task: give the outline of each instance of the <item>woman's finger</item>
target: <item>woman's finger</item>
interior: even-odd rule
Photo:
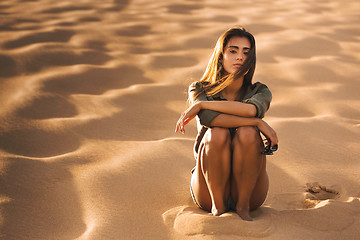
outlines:
[[[273,139],[271,143],[272,143],[271,146],[272,148],[273,146],[278,144],[278,140],[276,135],[272,137],[274,138]]]
[[[179,119],[176,125],[175,132],[178,132],[180,130],[183,134],[185,133],[185,129],[184,126],[188,124],[196,115],[192,116],[190,112],[190,108],[188,109],[182,113],[181,114]]]
[[[178,128],[182,134],[183,132],[184,134],[183,120],[183,119],[181,116],[180,119],[178,121]]]
[[[175,130],[175,132],[178,132],[179,128],[179,122],[177,122]]]
[[[180,117],[176,124],[175,132],[179,132],[177,131],[181,129],[181,127],[182,115],[181,117],[180,115]]]
[[[180,128],[181,133],[183,133],[184,135],[185,131],[184,128],[183,123],[181,123]]]

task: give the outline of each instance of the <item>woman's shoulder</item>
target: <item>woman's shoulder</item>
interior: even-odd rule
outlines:
[[[271,92],[267,86],[267,85],[264,84],[260,82],[257,82],[253,84],[248,89],[246,92],[244,99],[250,98],[256,94],[261,93],[271,96],[272,95]]]
[[[260,82],[255,82],[257,83],[252,84],[252,90],[256,90],[269,89],[268,86]]]
[[[200,81],[194,81],[196,82],[191,83],[189,87],[189,91],[194,91],[198,92],[204,89],[205,86],[209,84],[208,82]]]

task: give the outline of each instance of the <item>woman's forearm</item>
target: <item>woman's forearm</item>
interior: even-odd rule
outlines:
[[[225,114],[220,114],[212,120],[211,125],[211,127],[235,128],[246,126],[256,126],[259,130],[265,137],[271,141],[271,146],[278,144],[278,140],[276,132],[264,121],[262,119],[256,118],[248,118]]]
[[[213,127],[233,128],[237,127],[246,126],[258,126],[261,121],[261,119],[253,117],[241,117],[233,115],[225,114],[220,114],[212,120],[211,125]]]
[[[202,109],[206,109],[221,112],[227,114],[229,114],[244,117],[255,117],[256,115],[256,108],[253,104],[243,103],[235,101],[202,101],[200,102],[199,102],[201,110]]]

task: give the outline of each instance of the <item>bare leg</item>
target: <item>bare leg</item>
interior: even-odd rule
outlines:
[[[226,202],[230,193],[229,184],[231,164],[231,150],[230,146],[231,142],[229,130],[227,129],[214,127],[208,130],[203,139],[200,145],[196,169],[193,174],[191,181],[195,197],[201,207],[212,212],[213,216],[218,216],[226,211]]]
[[[260,154],[264,147],[260,136],[254,127],[239,127],[232,141],[233,152],[232,181],[231,183],[232,187],[232,196],[236,204],[236,211],[243,220],[253,221],[249,214],[250,208],[256,207],[265,200],[268,188],[268,181],[265,166],[265,157]]]

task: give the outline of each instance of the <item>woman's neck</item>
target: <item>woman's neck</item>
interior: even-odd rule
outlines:
[[[222,91],[223,96],[227,99],[230,100],[236,100],[239,96],[240,90],[243,84],[243,78],[236,80],[223,90]]]

